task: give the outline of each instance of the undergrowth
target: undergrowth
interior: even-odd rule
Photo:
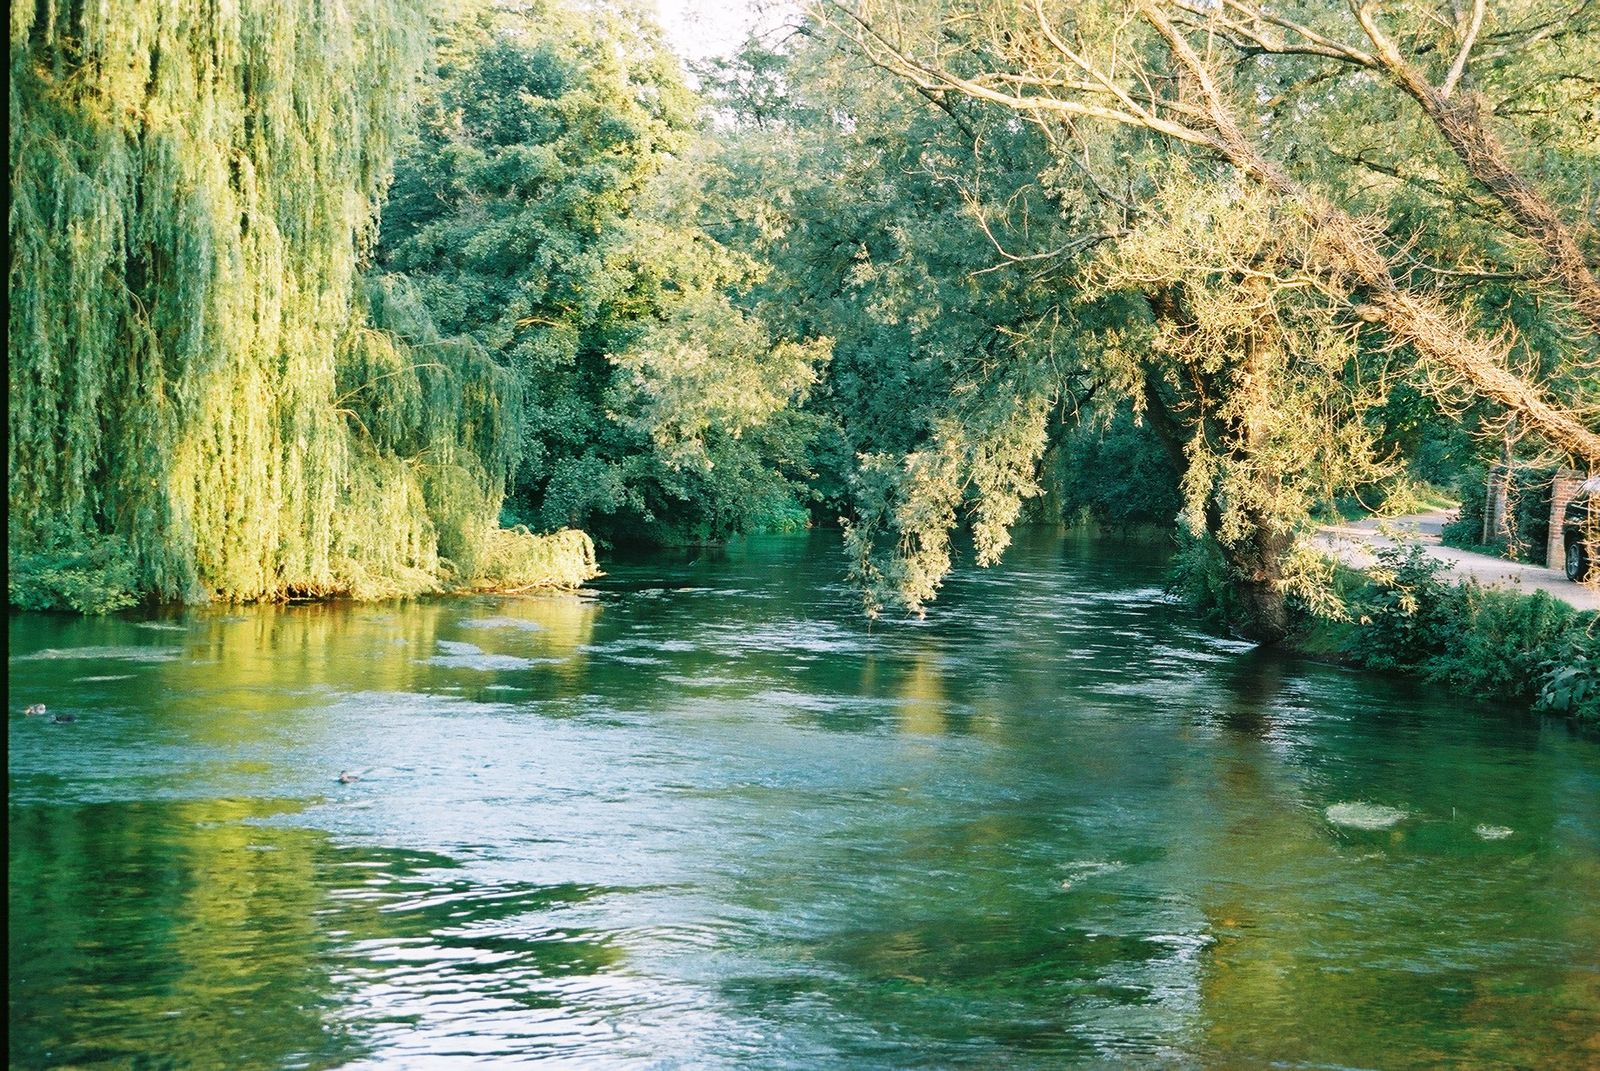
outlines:
[[[25,549],[12,549],[8,556],[8,595],[10,604],[23,610],[60,610],[99,615],[134,606],[139,602],[137,569],[125,541],[113,536],[72,536],[56,531],[40,543]]]
[[[1351,624],[1342,651],[1354,663],[1370,669],[1413,673],[1476,698],[1504,700],[1600,725],[1600,613],[1579,610],[1541,591],[1524,594],[1467,582],[1457,585],[1440,579],[1441,564],[1417,547],[1380,549],[1379,560],[1349,597]]]

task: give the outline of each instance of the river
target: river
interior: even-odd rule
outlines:
[[[1140,547],[1029,532],[996,570],[959,570],[926,620],[867,623],[845,583],[836,533],[754,538],[717,550],[610,563],[592,595],[191,610],[150,619],[11,615],[9,661],[9,1054],[12,1067],[379,1068],[546,1066],[584,1068],[1529,1067],[1600,1066],[1600,746],[1565,728],[1421,685],[1265,653],[1207,635],[1161,595],[1162,556]],[[71,723],[24,715],[38,701]]]

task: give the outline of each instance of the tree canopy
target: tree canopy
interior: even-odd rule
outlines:
[[[952,118],[945,136],[959,143],[993,112],[1020,117],[1041,131],[1053,162],[1038,173],[1089,242],[1008,250],[1011,263],[1055,260],[1096,378],[1145,413],[1182,462],[1191,526],[1221,547],[1231,585],[1250,594],[1241,628],[1261,639],[1283,636],[1283,600],[1299,586],[1294,543],[1313,497],[1375,476],[1388,392],[1402,379],[1423,387],[1445,412],[1466,405],[1513,420],[1553,452],[1589,466],[1596,463],[1597,339],[1588,318],[1585,276],[1569,254],[1595,242],[1581,215],[1556,212],[1561,195],[1592,199],[1593,119],[1580,105],[1597,49],[1591,4],[1556,28],[1531,9],[1503,12],[1483,39],[1483,12],[1457,19],[1427,4],[1375,16],[1370,6],[1352,8],[1351,24],[1378,53],[1336,46],[1335,13],[1277,13],[1237,4],[1195,7],[1144,0],[1084,5],[902,4],[889,1],[819,7],[815,33],[885,72]],[[905,515],[881,519],[903,560],[927,541]],[[1520,116],[1532,96],[1526,131],[1488,118],[1495,108]],[[1392,41],[1401,36],[1425,60],[1402,60]],[[1456,58],[1438,72],[1419,73],[1441,50]],[[914,609],[930,589],[921,582],[903,593]],[[1107,327],[1087,313],[1120,302]],[[908,454],[901,485],[919,484]],[[1474,68],[1473,47],[1494,41]],[[989,497],[973,480],[964,494]]]
[[[688,79],[647,16],[630,6],[547,0],[436,6],[368,0],[335,10],[311,3],[219,10],[136,3],[123,20],[89,7],[12,6],[10,555],[32,577],[13,601],[82,603],[94,569],[154,598],[404,593],[477,583],[578,582],[595,568],[586,536],[534,537],[580,527],[606,542],[703,542],[759,529],[841,522],[848,563],[869,611],[925,609],[968,539],[980,564],[999,560],[1015,524],[1085,511],[1105,523],[1179,522],[1187,570],[1229,607],[1233,629],[1270,642],[1290,632],[1296,604],[1343,612],[1300,535],[1340,498],[1411,473],[1465,472],[1501,448],[1590,469],[1600,464],[1600,293],[1595,284],[1597,5],[1428,0],[1321,4],[1167,0],[830,0]]]
[[[470,335],[516,377],[522,388],[521,437],[511,516],[541,527],[582,525],[612,538],[715,538],[785,516],[803,524],[803,492],[783,470],[800,471],[794,430],[775,418],[811,387],[828,346],[814,337],[777,338],[735,301],[762,273],[758,262],[716,241],[701,224],[702,186],[715,164],[714,148],[700,132],[698,103],[653,27],[631,10],[584,10],[555,2],[485,9],[440,25],[439,67],[427,85],[415,134],[400,159],[380,246],[379,266],[412,279],[443,332]]]
[[[508,464],[507,424],[500,414],[514,384],[472,347],[413,336],[425,354],[376,325],[404,300],[395,287],[368,288],[360,279],[397,144],[410,126],[413,78],[428,54],[425,31],[414,5],[384,0],[332,7],[314,2],[230,6],[144,2],[118,6],[12,4],[11,81],[9,540],[13,598],[44,605],[82,600],[41,573],[78,585],[71,556],[88,546],[113,558],[120,585],[164,599],[254,598],[346,592],[369,596],[424,591],[465,575],[440,550],[464,552],[493,532]]]

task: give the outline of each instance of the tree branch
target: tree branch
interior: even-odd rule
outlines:
[[[1474,0],[1474,7],[1469,26],[1455,59],[1444,81],[1439,88],[1440,96],[1448,98],[1464,72],[1469,54],[1474,45],[1484,18],[1486,6],[1485,0]]]

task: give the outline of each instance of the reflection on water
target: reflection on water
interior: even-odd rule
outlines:
[[[1560,1068],[1600,1064],[1600,757],[1593,742],[1415,686],[1286,659],[1202,635],[1159,597],[1162,562],[1046,535],[1023,540],[1002,570],[958,574],[929,621],[864,623],[842,578],[837,543],[824,536],[754,540],[720,552],[612,564],[598,593],[566,597],[196,611],[145,622],[12,616],[10,662],[10,1063],[17,1067],[434,1067],[540,1063],[588,1067],[1510,1066]],[[34,701],[78,719],[65,725],[21,714]]]

